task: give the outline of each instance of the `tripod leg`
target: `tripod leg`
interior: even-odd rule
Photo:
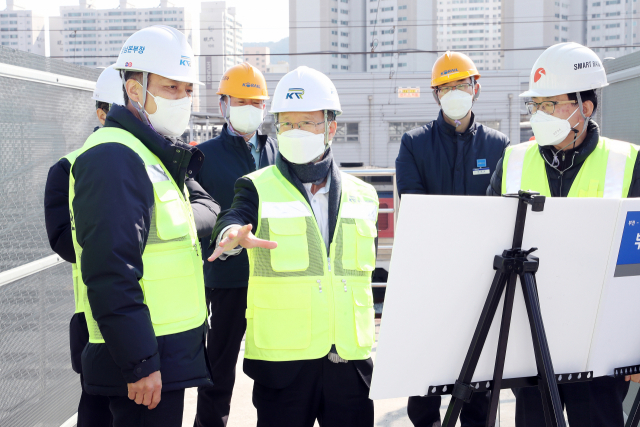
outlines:
[[[521,282],[531,330],[535,355],[539,377],[539,383],[545,415],[548,427],[565,427],[566,425],[563,411],[558,389],[543,322],[534,274],[530,272],[526,272],[520,275]]]
[[[493,382],[493,386],[486,427],[493,427],[496,423],[496,417],[498,410],[501,386],[509,334],[512,314],[517,276],[515,273],[512,273],[509,278],[505,293],[504,305],[495,364]]]
[[[630,413],[626,423],[624,427],[638,427],[640,420],[640,390],[636,396]]]
[[[501,268],[496,271],[488,296],[486,300],[471,343],[464,362],[458,381],[465,384],[470,383],[472,379],[480,356],[504,289],[509,275]],[[442,426],[445,427],[454,427],[459,417],[463,402],[462,400],[457,398],[452,395]],[[495,265],[499,257],[496,257]]]

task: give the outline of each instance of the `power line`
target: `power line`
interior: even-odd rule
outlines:
[[[339,54],[356,55],[371,55],[372,53],[368,51],[353,52],[335,51],[316,51],[314,52],[304,52],[276,54],[252,54],[249,56],[314,56]],[[457,52],[516,52],[544,50],[550,46],[537,46],[539,47],[515,48],[498,48],[456,49]],[[415,49],[411,50],[392,50],[376,52],[372,54],[386,53],[387,54],[435,54],[442,53],[446,50],[426,50]],[[609,48],[640,48],[640,44],[616,44],[618,45],[588,46],[592,49]],[[226,57],[231,56],[238,57],[243,57],[247,55],[243,54],[196,54],[195,57]],[[76,58],[117,58],[119,55],[81,55]],[[67,58],[70,56],[50,56],[50,58]]]

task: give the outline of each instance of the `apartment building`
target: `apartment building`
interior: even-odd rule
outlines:
[[[436,55],[432,53],[410,53],[417,50],[433,50],[435,40],[436,26],[427,24],[435,18],[434,2],[429,0],[322,0],[311,3],[300,0],[289,0],[290,35],[290,53],[317,52],[324,52],[320,55],[306,56],[292,56],[290,61],[292,70],[300,65],[307,65],[327,73],[334,72],[359,72],[424,71],[435,60]]]
[[[29,5],[27,1],[13,0],[7,0],[5,9],[0,11],[0,45],[9,47],[14,49],[41,55],[45,56],[45,18],[34,11],[28,9]]]
[[[639,12],[640,6],[636,0],[601,0],[597,1],[589,0],[586,6],[586,10],[588,22],[586,30],[587,45],[594,47],[594,49],[602,59],[609,57],[616,58],[640,50],[638,46],[634,48],[625,46],[640,44],[640,28],[638,27],[640,20]]]
[[[270,47],[244,47],[244,60],[253,66],[259,69],[262,73],[266,73],[267,69],[270,65]]]
[[[199,101],[201,111],[215,112],[218,108],[218,97],[216,93],[219,81],[225,71],[235,65],[244,62],[242,26],[236,16],[236,8],[227,6],[225,1],[201,2],[200,25],[200,42],[199,46],[200,58],[200,77],[205,86],[200,89]]]

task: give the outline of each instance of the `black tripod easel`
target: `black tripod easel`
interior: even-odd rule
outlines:
[[[530,325],[538,374],[537,383],[541,393],[547,427],[566,427],[565,421],[541,313],[535,276],[539,263],[538,258],[529,255],[538,248],[533,248],[526,251],[522,249],[522,242],[528,205],[532,206],[532,212],[540,212],[544,210],[545,197],[533,192],[519,191],[517,195],[505,195],[519,199],[512,248],[503,252],[501,256],[495,256],[493,267],[496,272],[468,351],[460,374],[451,392],[452,396],[442,427],[454,427],[459,417],[463,404],[468,403],[478,387],[471,384],[474,373],[502,295],[506,291],[492,385],[491,401],[486,426],[491,427],[495,425],[497,413],[506,353],[516,284],[519,275]]]

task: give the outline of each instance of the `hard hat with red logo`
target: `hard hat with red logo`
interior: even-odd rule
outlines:
[[[460,80],[473,76],[476,80],[481,77],[473,61],[467,55],[457,52],[448,51],[436,60],[433,66],[432,70],[431,87],[433,88],[449,82]]]
[[[265,100],[269,99],[266,81],[260,70],[252,66],[248,63],[244,62],[228,69],[223,75],[219,84],[217,95],[228,95],[236,98],[249,99],[256,99]]]
[[[574,42],[554,44],[546,49],[536,61],[531,71],[529,82],[529,90],[522,93],[519,97],[550,97],[558,95],[585,91],[604,87],[608,85],[605,70],[599,57],[589,48]]]

